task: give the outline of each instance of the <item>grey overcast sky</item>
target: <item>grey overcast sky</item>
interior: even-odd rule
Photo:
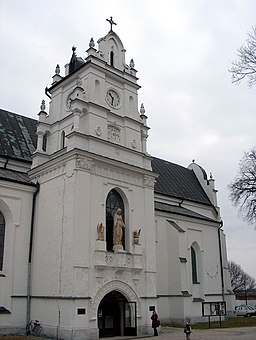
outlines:
[[[139,104],[144,103],[150,131],[148,142],[148,150],[150,154],[187,167],[193,159],[205,169],[208,174],[212,172],[218,191],[218,197],[227,240],[228,258],[241,265],[244,270],[256,279],[255,257],[256,253],[256,231],[238,216],[238,211],[229,202],[227,186],[237,173],[239,160],[243,157],[243,153],[256,145],[256,104],[255,95],[256,87],[249,89],[245,83],[238,86],[233,85],[228,69],[236,56],[236,51],[245,41],[250,30],[256,23],[256,0],[250,0],[131,0],[127,1],[119,0],[72,0],[0,0],[0,24],[1,34],[0,71],[0,107],[4,109],[37,119],[41,101],[45,99],[48,107],[48,99],[44,93],[45,86],[50,86],[56,65],[60,64],[62,76],[64,73],[64,65],[70,61],[73,44],[77,47],[77,55],[85,58],[90,38],[93,37],[95,42],[109,32],[109,23],[105,20],[111,16],[117,24],[114,29],[121,39],[126,49],[126,62],[133,58],[138,71],[139,83],[142,87],[139,92]]]

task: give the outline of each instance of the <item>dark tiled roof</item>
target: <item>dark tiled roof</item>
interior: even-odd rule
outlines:
[[[176,230],[183,233],[184,232],[186,231],[180,227],[176,222],[169,220],[167,220]]]
[[[184,167],[158,158],[152,158],[152,167],[154,172],[159,175],[156,180],[155,189],[155,193],[162,194],[164,195],[196,202],[203,204],[212,205],[208,197],[204,191],[197,178],[193,170]]]
[[[29,176],[25,173],[17,171],[1,168],[0,169],[0,180],[3,180],[15,182],[23,184],[34,185],[29,178]]]
[[[216,222],[216,221],[212,219],[200,214],[185,208],[184,207],[171,205],[159,202],[155,202],[155,210],[157,211],[161,211],[176,214],[198,219],[211,222]],[[171,224],[171,221],[167,221],[170,222]]]
[[[31,161],[31,156],[34,151],[36,147],[36,128],[37,120],[26,117],[10,112],[4,110],[0,110],[0,155],[8,155],[9,157]]]

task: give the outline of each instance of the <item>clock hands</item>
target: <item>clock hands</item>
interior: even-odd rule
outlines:
[[[110,105],[115,108],[119,105],[120,101],[120,99],[118,93],[114,90],[111,89],[107,91],[107,94],[106,99],[109,104]]]
[[[111,98],[111,105],[113,105],[114,100],[114,96],[112,96],[112,95],[109,91],[109,95]]]

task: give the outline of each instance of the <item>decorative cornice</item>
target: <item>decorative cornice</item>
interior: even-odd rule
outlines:
[[[34,178],[33,177],[33,181],[41,183],[43,183],[51,179],[61,176],[66,173],[66,163],[61,163],[63,164],[59,164],[54,167],[51,167],[50,170],[49,170],[45,172],[40,174]]]
[[[156,182],[154,177],[146,176],[145,174],[144,179],[144,186],[148,187],[153,189],[155,184],[155,182]]]
[[[93,161],[85,158],[78,158],[76,161],[76,168],[79,169],[80,169],[88,171],[92,171],[94,166],[94,165]]]

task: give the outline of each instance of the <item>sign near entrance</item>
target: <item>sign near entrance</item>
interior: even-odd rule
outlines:
[[[202,305],[202,315],[205,316],[222,316],[226,315],[226,302],[224,301],[215,301],[213,302],[203,302]]]
[[[149,306],[149,311],[153,312],[154,310],[155,312],[155,306]]]

